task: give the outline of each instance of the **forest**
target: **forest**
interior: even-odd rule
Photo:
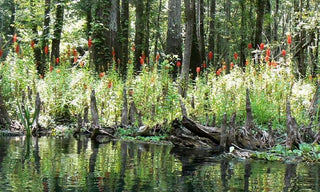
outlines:
[[[317,0],[226,0],[222,1],[210,0],[105,0],[0,0],[0,124],[1,134],[23,133],[29,136],[48,132],[54,137],[68,134],[89,133],[94,140],[101,135],[118,138],[150,140],[170,140],[174,145],[195,148],[214,148],[218,146],[224,150],[239,149],[276,151],[282,155],[286,154],[303,155],[293,149],[311,148],[314,152],[311,159],[320,160],[320,148],[318,144],[320,136],[319,95],[319,52],[320,6]],[[272,158],[269,153],[254,153],[261,158]]]

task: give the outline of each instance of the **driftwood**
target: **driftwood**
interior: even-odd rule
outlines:
[[[182,123],[182,125],[193,133],[198,136],[207,138],[211,140],[213,142],[218,145],[220,144],[219,139],[218,139],[211,134],[205,130],[203,128],[205,127],[201,125],[196,123],[187,117],[185,116],[183,116]],[[209,129],[208,127],[207,131]]]

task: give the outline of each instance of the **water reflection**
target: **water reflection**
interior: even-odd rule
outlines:
[[[320,166],[317,164],[268,162],[247,160],[241,161],[219,158],[213,151],[207,151],[184,149],[177,149],[170,146],[145,144],[128,142],[112,141],[102,144],[96,143],[85,137],[75,138],[35,138],[27,139],[23,137],[15,137],[11,138],[0,138],[0,191],[104,191],[189,191],[319,191]]]

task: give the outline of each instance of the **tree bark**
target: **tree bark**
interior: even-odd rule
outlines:
[[[189,72],[191,60],[192,48],[193,39],[194,21],[194,0],[185,0],[185,13],[186,19],[185,17],[186,23],[186,33],[185,42],[184,44],[185,48],[183,57],[183,61],[181,75],[180,93],[182,97],[186,97],[187,95],[187,85],[189,76]]]
[[[216,0],[210,0],[210,14],[209,31],[209,36],[208,47],[208,51],[212,51],[213,55],[214,54],[212,58],[211,63],[207,62],[210,65],[215,63],[215,24]]]
[[[255,36],[255,46],[260,45],[261,42],[262,44],[262,34],[263,28],[264,16],[265,0],[257,0],[256,3],[256,13],[257,17],[256,19]]]
[[[62,30],[63,26],[64,12],[64,4],[63,0],[59,0],[57,1],[56,14],[56,18],[54,26],[54,32],[52,42],[51,61],[51,65],[54,66],[59,63],[57,63],[55,62],[58,57],[59,59],[60,55],[60,43]]]
[[[120,42],[122,45],[122,58],[120,67],[120,71],[122,75],[123,79],[125,79],[127,72],[127,66],[129,55],[129,22],[130,24],[129,15],[129,0],[122,0],[121,15],[120,19],[121,27],[121,35]]]
[[[145,36],[144,29],[145,31],[144,22],[144,4],[142,0],[135,0],[136,11],[135,16],[136,16],[135,27],[135,37],[134,42],[135,46],[134,61],[135,71],[139,71],[141,67],[140,58],[145,54],[144,51],[144,40]],[[145,62],[144,58],[142,58],[144,61]]]
[[[42,62],[38,64],[37,69],[39,74],[43,77],[45,74],[46,67],[46,63],[49,57],[49,53],[47,53],[45,52],[46,46],[49,50],[48,46],[49,46],[50,25],[50,14],[51,0],[45,0],[45,8],[44,21],[42,37],[41,43],[42,61]]]

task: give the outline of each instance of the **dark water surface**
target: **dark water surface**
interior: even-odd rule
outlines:
[[[48,137],[27,139],[23,137],[0,137],[0,191],[88,191],[92,192],[99,191],[187,191],[273,191],[320,191],[320,164],[267,162],[262,161],[221,159],[214,155],[206,152],[174,149],[170,146],[165,145],[143,144],[128,142],[114,141],[99,145],[84,137],[79,139],[71,138],[52,138]]]

